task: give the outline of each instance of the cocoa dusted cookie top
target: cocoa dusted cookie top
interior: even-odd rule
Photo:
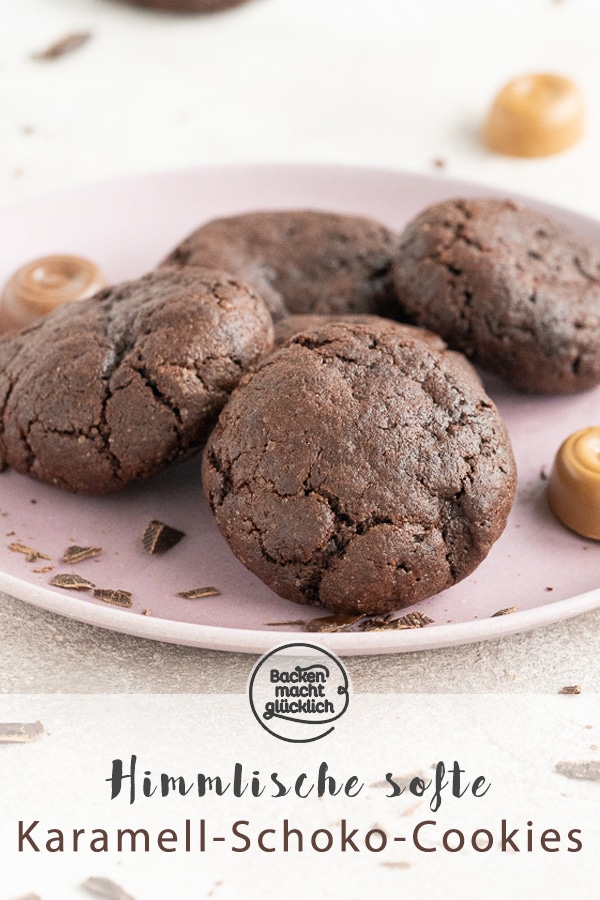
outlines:
[[[437,335],[424,329],[404,324],[377,316],[365,314],[336,316],[332,315],[308,315],[290,315],[278,321],[275,326],[274,331],[276,348],[280,347],[296,335],[307,330],[313,330],[332,323],[341,322],[352,324],[361,324],[378,328],[384,324],[395,331],[398,335],[423,340],[435,349],[442,350],[446,348],[445,342]]]
[[[449,346],[462,351],[481,367],[499,375],[520,390],[535,393],[571,393],[600,383],[600,250],[563,224],[513,202],[490,199],[463,200],[457,199],[429,207],[410,224],[401,238],[394,271],[395,283],[402,308],[414,322],[440,334]]]
[[[339,322],[297,335],[244,379],[233,393],[206,446],[203,459],[204,489],[219,526],[235,555],[282,598],[349,613],[383,613],[414,603],[449,587],[467,575],[482,561],[504,527],[515,493],[515,466],[505,426],[473,371],[454,354],[435,350],[422,341],[402,336],[385,323],[375,326]]]
[[[208,265],[227,270],[251,284],[267,304],[275,321],[289,314],[342,314],[371,313],[399,317],[391,276],[392,261],[397,241],[396,236],[381,224],[367,218],[314,211],[287,211],[257,212],[212,221],[197,230],[179,245],[166,260],[166,264],[183,266]]]
[[[199,269],[191,271],[167,270],[103,290],[90,299],[64,305],[28,329],[0,340],[0,462],[45,482],[79,493],[104,494],[145,478],[199,450],[229,394],[242,375],[272,348],[272,322],[264,303],[251,290],[231,276],[216,271]]]
[[[206,13],[217,12],[235,7],[247,2],[249,0],[124,0],[127,4],[171,12],[198,13]]]

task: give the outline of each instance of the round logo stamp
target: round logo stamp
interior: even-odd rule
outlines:
[[[305,743],[319,740],[334,731],[334,724],[346,711],[349,705],[350,687],[348,675],[341,661],[331,652],[315,645],[303,643],[289,643],[271,650],[260,659],[252,671],[248,686],[249,701],[253,714],[261,726],[274,737],[293,743]]]

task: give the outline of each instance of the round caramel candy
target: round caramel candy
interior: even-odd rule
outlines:
[[[27,327],[63,303],[90,297],[105,285],[105,280],[97,265],[81,257],[64,255],[55,255],[41,258],[28,263],[20,268],[11,276],[4,289],[0,302],[0,332]]]
[[[584,99],[579,87],[572,81],[562,76],[551,74],[534,74],[518,78],[505,85],[496,97],[488,115],[483,132],[483,140],[490,149],[507,155],[527,157],[536,157],[549,155],[565,150],[577,142],[583,133],[585,118]]]
[[[582,536],[600,540],[600,425],[583,429],[573,434],[566,439],[557,453],[548,485],[548,498],[550,506],[555,515],[568,527]]]

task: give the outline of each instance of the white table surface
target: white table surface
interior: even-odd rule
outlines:
[[[116,176],[205,164],[279,161],[363,164],[450,175],[532,195],[600,218],[600,65],[597,48],[600,19],[598,0],[440,0],[255,0],[227,13],[210,16],[173,16],[135,9],[113,0],[3,0],[0,4],[0,202],[4,207],[47,192]],[[244,690],[252,661],[247,657],[159,644],[102,631],[43,612],[8,597],[0,597],[0,692],[191,692]],[[556,691],[565,684],[580,684],[585,691],[600,691],[600,611],[530,633],[463,648],[347,660],[357,691]],[[479,144],[478,131],[495,90],[512,77],[537,70],[564,73],[579,83],[586,95],[589,118],[585,137],[573,150],[547,159],[519,160],[490,154]],[[31,56],[69,32],[90,31],[91,40],[71,54],[52,61],[35,61]]]

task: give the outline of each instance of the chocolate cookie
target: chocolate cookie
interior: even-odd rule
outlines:
[[[229,9],[249,1],[247,0],[125,0],[128,4],[171,12],[198,13],[206,13],[217,12]]]
[[[506,428],[475,374],[451,354],[434,350],[424,342],[401,336],[386,325],[353,325],[339,322],[295,337],[239,383],[208,441],[203,458],[204,490],[222,532],[240,561],[283,598],[349,613],[384,613],[419,601],[463,579],[479,564],[503,530],[515,491],[515,467]]]
[[[272,322],[263,302],[235,278],[212,270],[164,271],[101,291],[93,298],[66,304],[28,329],[0,340],[0,462],[38,479],[78,493],[103,494],[145,478],[199,450],[229,394],[244,372],[272,347]]]
[[[600,383],[600,251],[564,225],[510,201],[479,199],[448,201],[427,209],[410,224],[402,236],[395,266],[395,282],[401,304],[412,321],[439,333],[450,346],[462,351],[483,368],[496,373],[521,390],[534,393],[571,393]]]
[[[251,285],[265,301],[274,319],[278,320],[288,314],[339,314],[372,313],[398,317],[391,275],[392,261],[398,239],[381,224],[366,218],[312,211],[274,211],[252,213],[213,221],[197,230],[175,249],[166,260],[166,264],[183,266],[206,265],[230,271]]]
[[[297,334],[318,329],[325,325],[337,322],[343,322],[351,324],[361,324],[378,328],[384,324],[399,335],[424,340],[434,349],[442,350],[446,348],[445,342],[437,335],[427,330],[404,324],[377,316],[364,314],[355,316],[315,315],[290,315],[278,321],[275,326],[274,331],[275,338],[274,343],[275,348],[279,348]]]

